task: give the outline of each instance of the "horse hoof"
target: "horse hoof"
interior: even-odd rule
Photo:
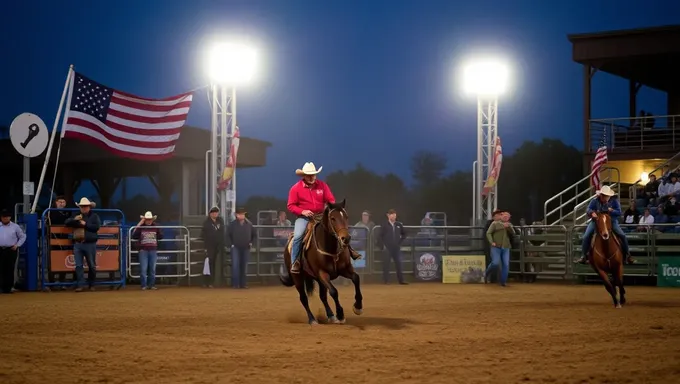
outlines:
[[[354,314],[358,315],[362,315],[363,311],[363,309],[358,309],[354,306],[353,305],[353,310]]]
[[[310,327],[311,326],[315,326],[319,324],[316,320],[313,320],[309,322]]]
[[[346,320],[347,319],[335,319],[337,320],[333,323],[336,324],[345,324]]]
[[[337,324],[338,322],[338,320],[336,316],[332,316],[328,318],[328,322],[332,324]]]
[[[617,309],[621,309],[622,308],[621,304],[618,304],[614,307]]]

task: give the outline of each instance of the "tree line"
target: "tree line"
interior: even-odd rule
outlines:
[[[473,212],[472,201],[472,171],[445,172],[448,166],[445,154],[423,150],[415,153],[411,159],[410,171],[414,182],[409,188],[397,175],[391,173],[380,175],[370,170],[365,164],[357,163],[354,168],[346,171],[336,171],[328,174],[323,178],[331,187],[337,199],[346,198],[349,215],[353,222],[359,221],[362,210],[370,210],[374,221],[382,220],[386,211],[391,208],[397,209],[400,220],[410,225],[418,225],[426,212],[443,212],[447,214],[448,225],[470,225]],[[545,201],[583,177],[583,155],[579,150],[556,139],[543,139],[540,143],[526,141],[511,155],[504,155],[498,186],[498,208],[508,209],[513,215],[513,221],[523,217],[529,222],[543,219],[543,206]],[[281,210],[286,208],[286,200],[271,196],[252,196],[243,204],[254,220],[256,212],[266,210]]]

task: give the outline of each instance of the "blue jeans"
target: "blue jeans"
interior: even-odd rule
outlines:
[[[507,281],[509,272],[509,264],[510,248],[491,247],[491,262],[487,268],[485,274],[487,276],[500,266],[501,270],[500,284],[505,285]]]
[[[582,248],[582,252],[583,256],[587,255],[590,252],[592,237],[594,235],[596,228],[595,222],[591,220],[588,225],[583,236]],[[629,247],[627,238],[625,235],[617,220],[612,220],[612,231],[618,236],[621,241],[622,251],[625,257],[629,252]]]
[[[250,249],[243,249],[235,247],[231,247],[231,258],[232,260],[231,264],[232,286],[234,288],[245,288],[247,279],[247,269],[248,261],[250,254]]]
[[[295,262],[299,256],[301,251],[303,238],[305,233],[306,228],[309,221],[307,218],[297,218],[294,224],[294,233],[292,250],[291,257],[291,264]]]
[[[84,284],[84,260],[86,260],[88,267],[88,284],[91,288],[94,284],[96,276],[96,243],[74,243],[74,259],[76,267],[76,283],[77,287],[82,287]]]
[[[146,287],[150,288],[155,285],[156,265],[157,261],[157,250],[141,249],[138,253],[141,272],[140,273],[141,286],[142,288]]]

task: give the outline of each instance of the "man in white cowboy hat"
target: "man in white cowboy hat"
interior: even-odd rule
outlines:
[[[291,188],[289,192],[287,207],[290,212],[297,216],[294,226],[294,233],[292,250],[291,255],[291,273],[299,273],[300,267],[299,258],[301,250],[303,237],[310,218],[323,212],[327,203],[335,203],[335,198],[326,182],[317,179],[317,175],[322,171],[322,166],[317,169],[313,162],[306,162],[302,168],[295,171],[296,175],[301,176],[301,180],[295,183]],[[361,256],[350,247],[351,257],[355,260]]]
[[[618,219],[622,213],[619,201],[611,187],[604,185],[596,193],[597,197],[591,201],[587,209],[587,217],[594,219],[597,217],[597,213],[607,213],[611,216],[612,230],[618,236],[621,242],[622,251],[626,258],[626,263],[631,264],[635,263],[629,252],[629,246],[625,234],[619,225]],[[574,262],[584,264],[588,264],[588,255],[591,249],[591,240],[596,228],[595,222],[591,219],[583,236],[582,249],[582,256]]]
[[[97,234],[101,226],[101,222],[99,216],[90,210],[96,205],[84,196],[76,205],[80,208],[80,213],[69,218],[65,221],[65,225],[74,228],[74,256],[76,267],[76,277],[77,283],[76,292],[81,292],[84,281],[84,270],[83,259],[86,259],[88,266],[88,285],[90,290],[94,290],[94,284],[96,276],[96,245],[98,238]],[[76,231],[82,233],[77,235]]]
[[[142,290],[156,290],[155,283],[155,277],[157,257],[158,243],[162,238],[162,232],[156,222],[157,216],[153,215],[151,211],[147,211],[144,215],[140,215],[140,221],[137,226],[132,235],[133,240],[137,240],[139,247],[138,255],[140,267],[140,284]]]

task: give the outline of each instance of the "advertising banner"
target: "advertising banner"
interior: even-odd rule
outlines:
[[[484,279],[484,274],[486,267],[486,260],[484,255],[447,255],[442,257],[442,283],[483,283]]]
[[[425,252],[414,258],[414,271],[416,279],[420,281],[441,281],[442,277],[441,258],[438,252]]]
[[[680,287],[680,257],[658,256],[657,273],[657,287]]]

